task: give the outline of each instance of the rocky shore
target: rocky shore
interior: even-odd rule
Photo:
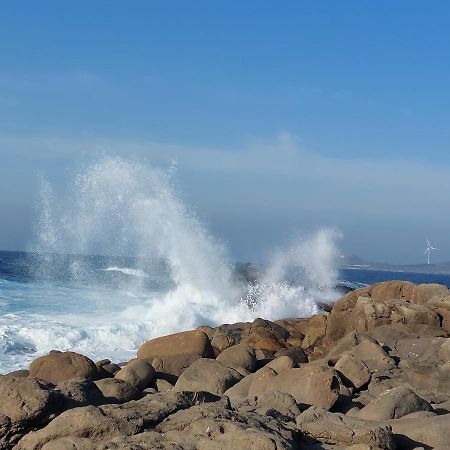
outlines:
[[[355,450],[428,449],[450,449],[450,292],[445,286],[394,281],[377,284],[350,292],[337,301],[331,310],[307,319],[287,319],[274,322],[258,319],[251,323],[224,324],[216,328],[207,327],[150,340],[142,345],[134,359],[122,365],[107,360],[96,362],[76,353],[55,351],[34,360],[29,369],[0,376],[0,449],[34,450],[155,449],[268,449],[351,449]]]

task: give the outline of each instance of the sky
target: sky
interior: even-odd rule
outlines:
[[[165,169],[175,159],[181,197],[195,210],[211,232],[227,244],[236,259],[256,260],[297,233],[308,234],[324,226],[342,231],[341,252],[372,260],[402,263],[424,262],[425,238],[429,238],[437,249],[434,260],[450,260],[450,50],[450,3],[414,1],[243,1],[89,1],[65,2],[44,0],[32,4],[20,0],[3,4],[0,13],[0,249],[19,250],[29,247],[37,217],[38,180],[42,174],[59,190],[64,187],[80,163],[105,153],[130,157]]]

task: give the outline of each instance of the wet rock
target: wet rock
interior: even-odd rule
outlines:
[[[30,368],[30,377],[36,378],[57,385],[59,382],[75,378],[89,379],[94,380],[98,377],[98,370],[94,362],[85,356],[72,352],[50,352],[49,354],[38,358],[31,363]]]

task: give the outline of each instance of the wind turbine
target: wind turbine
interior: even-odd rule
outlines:
[[[430,242],[427,238],[426,243],[427,241],[427,248],[424,254],[425,255],[427,255],[427,260],[429,266],[430,263],[430,258],[431,252],[432,250],[436,250],[436,248],[431,246]]]

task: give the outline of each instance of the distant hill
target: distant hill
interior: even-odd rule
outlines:
[[[372,262],[364,260],[358,256],[350,255],[343,255],[340,259],[340,267],[344,269],[360,269],[386,271],[399,272],[422,273],[431,273],[450,274],[450,261],[428,264],[392,264],[377,262]]]

